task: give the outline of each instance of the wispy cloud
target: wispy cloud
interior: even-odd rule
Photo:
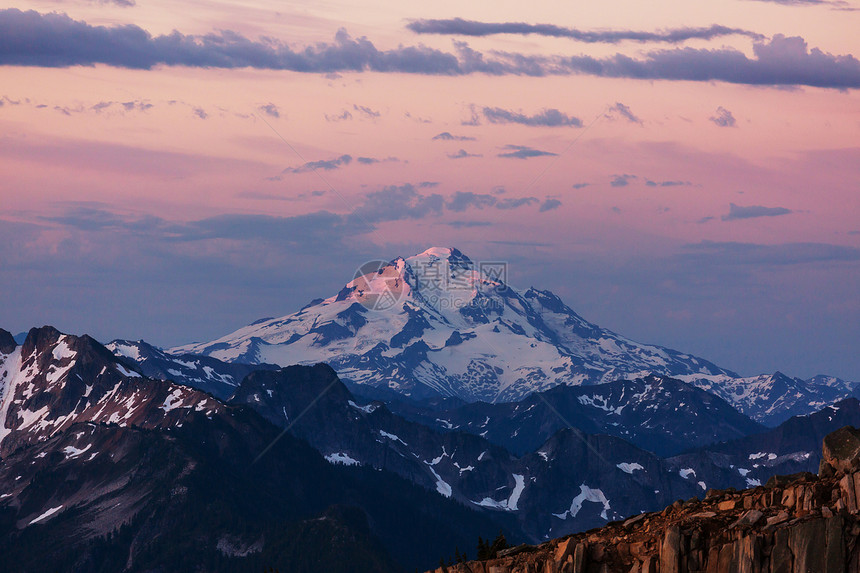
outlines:
[[[460,149],[456,152],[447,154],[447,158],[448,157],[452,159],[475,158],[484,157],[480,154],[474,154],[470,153],[463,149]]]
[[[610,185],[613,187],[623,187],[628,186],[631,180],[637,179],[637,175],[627,174],[616,174],[611,178]]]
[[[639,117],[634,114],[628,106],[620,102],[615,102],[617,103],[610,107],[610,112],[615,112],[628,121],[632,123],[643,124],[643,121]]]
[[[563,204],[560,200],[552,198],[544,200],[541,204],[539,208],[539,212],[544,212],[552,210],[559,208]]]
[[[536,35],[567,38],[586,43],[618,43],[624,41],[678,43],[692,39],[703,39],[708,40],[725,35],[738,35],[761,39],[762,35],[746,30],[717,25],[705,27],[684,27],[653,32],[629,30],[604,30],[588,31],[548,24],[530,24],[519,22],[492,23],[454,18],[452,19],[421,19],[409,23],[406,27],[417,34],[438,34],[480,37],[499,34]]]
[[[708,119],[720,127],[736,127],[736,120],[731,111],[728,110],[721,106],[716,109],[715,115],[712,116]]]
[[[369,119],[376,119],[381,116],[381,112],[374,110],[370,107],[354,104],[353,107],[354,111]]]
[[[793,213],[792,210],[782,207],[750,206],[741,206],[731,203],[729,213],[722,216],[722,221],[728,221],[744,219],[785,215]]]
[[[648,179],[644,180],[646,185],[652,187],[664,187],[687,186],[692,186],[692,183],[689,181],[676,180],[654,181]]]
[[[258,106],[258,110],[263,113],[271,117],[276,118],[280,118],[280,111],[278,107],[270,102],[265,104]]]
[[[685,253],[680,256],[686,259],[699,259],[702,263],[729,265],[790,265],[823,262],[847,262],[860,261],[860,249],[845,246],[822,243],[789,243],[769,245],[735,242],[718,242],[704,241],[699,243],[684,245]]]
[[[509,145],[502,147],[509,151],[498,154],[498,157],[509,158],[526,159],[543,156],[557,156],[558,154],[546,151],[535,149],[527,146],[519,145]]]
[[[582,122],[579,118],[565,114],[557,109],[544,109],[532,115],[530,115],[501,108],[484,107],[482,110],[483,115],[490,123],[503,124],[507,124],[511,123],[529,126],[552,127],[562,127],[567,126],[578,127],[582,127]]]
[[[350,164],[353,159],[351,155],[345,154],[336,158],[328,160],[320,160],[307,162],[298,167],[287,169],[283,172],[302,173],[319,170],[328,171],[334,170]]]
[[[457,135],[454,135],[448,132],[442,132],[432,138],[432,140],[453,141],[473,141],[476,139],[473,137]]]

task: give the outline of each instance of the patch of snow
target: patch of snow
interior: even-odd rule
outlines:
[[[644,467],[638,463],[635,462],[631,463],[625,462],[624,463],[620,463],[615,466],[620,469],[624,472],[632,475],[634,471],[639,470],[644,470]]]
[[[452,494],[452,489],[450,485],[444,481],[438,473],[434,469],[431,464],[427,464],[429,469],[436,479],[436,490],[442,495],[446,497],[450,498]]]
[[[394,441],[402,443],[405,447],[409,445],[397,436],[393,434],[386,432],[382,430],[379,430],[380,435]],[[437,460],[433,465],[438,462]],[[441,460],[441,457],[437,459]]]
[[[581,509],[583,503],[586,501],[603,504],[603,509],[600,515],[604,520],[608,520],[607,512],[611,509],[609,501],[601,490],[592,488],[584,484],[580,486],[580,493],[573,498],[570,508],[562,514],[552,514],[561,519],[565,519],[569,516],[572,518],[576,516]]]
[[[361,406],[357,405],[354,401],[350,400],[347,402],[350,406],[354,408],[369,414],[373,412],[377,409],[377,405],[369,404],[365,406]]]
[[[49,509],[42,514],[31,521],[30,521],[28,525],[32,525],[36,523],[53,515],[63,508],[63,504],[54,508]]]
[[[164,410],[165,414],[169,412],[174,409],[178,408],[181,402],[182,398],[182,390],[178,388],[166,397],[166,398],[162,406],[158,407],[163,410]]]
[[[746,478],[746,482],[749,488],[750,487],[756,487],[761,486],[761,483],[759,479]]]
[[[737,468],[738,473],[743,477],[745,477],[750,471],[749,469],[741,468]]]
[[[134,371],[126,369],[122,364],[117,363],[116,366],[117,370],[123,375],[127,377],[141,377],[141,375]]]
[[[679,472],[680,477],[685,478],[683,479],[688,479],[690,475],[691,475],[695,476],[695,472],[693,468],[684,468],[686,469],[681,469]]]
[[[345,453],[334,453],[325,456],[325,458],[329,463],[336,464],[340,464],[348,466],[356,465],[360,465],[360,462],[352,458]]]
[[[63,453],[66,455],[66,459],[74,459],[78,457],[82,454],[89,450],[92,446],[92,444],[88,444],[84,449],[79,449],[72,446],[68,446],[63,449]]]
[[[701,487],[703,491],[707,491],[707,487],[705,482],[701,481],[700,481],[696,483]]]

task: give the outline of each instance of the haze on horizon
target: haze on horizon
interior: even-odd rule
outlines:
[[[2,328],[17,332],[43,323],[101,339],[142,338],[162,347],[215,338],[261,317],[291,314],[312,299],[336,294],[364,261],[412,255],[434,245],[455,245],[474,260],[507,261],[511,285],[552,290],[583,317],[630,338],[693,353],[745,375],[777,371],[804,377],[825,373],[860,381],[860,148],[857,137],[860,127],[860,3],[835,0],[716,0],[705,2],[616,0],[595,5],[442,2],[414,8],[397,2],[199,3],[134,0],[28,0],[0,5],[0,211]]]

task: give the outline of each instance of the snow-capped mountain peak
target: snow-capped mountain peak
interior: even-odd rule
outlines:
[[[415,256],[363,265],[339,293],[311,304],[288,316],[260,320],[212,342],[173,348],[170,353],[205,354],[228,362],[269,363],[284,365],[329,362],[342,377],[359,384],[382,386],[415,397],[439,394],[458,396],[467,400],[511,400],[560,384],[586,384],[653,372],[661,374],[733,374],[702,359],[657,346],[639,344],[586,321],[550,292],[532,288],[521,292],[507,284],[505,262],[473,260],[455,248],[433,247]]]

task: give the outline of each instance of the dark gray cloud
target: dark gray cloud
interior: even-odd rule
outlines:
[[[435,188],[439,186],[439,182],[435,181],[423,181],[418,183],[418,187],[421,188]]]
[[[728,35],[741,35],[761,40],[762,35],[746,30],[716,25],[695,28],[685,27],[654,32],[625,30],[605,30],[589,31],[563,27],[549,24],[530,24],[518,22],[492,23],[452,18],[454,19],[421,19],[408,23],[407,28],[418,34],[437,34],[479,37],[500,34],[535,35],[568,38],[587,43],[618,43],[624,41],[678,43],[692,39],[703,39],[707,40]]]
[[[519,145],[507,145],[502,148],[510,151],[498,154],[497,157],[509,158],[526,159],[543,156],[557,156],[558,154],[546,151],[535,149],[527,146]]]
[[[544,212],[556,209],[562,205],[562,202],[556,199],[551,198],[544,200],[541,204],[539,208],[539,212]]]
[[[824,262],[845,262],[860,261],[860,249],[852,247],[822,243],[790,243],[771,245],[735,242],[718,242],[704,241],[699,243],[684,245],[685,253],[680,256],[687,259],[697,258],[702,262],[727,265],[791,265]]]
[[[710,121],[721,127],[736,127],[736,119],[730,111],[719,105],[714,115],[709,118]]]
[[[193,110],[194,115],[199,118],[204,120],[208,118],[209,116],[208,114],[203,108],[199,107],[194,107]]]
[[[302,173],[319,170],[330,171],[350,164],[353,159],[351,155],[345,154],[334,159],[326,160],[321,160],[306,162],[301,166],[294,168],[288,168],[284,170],[284,173],[288,172],[295,173]]]
[[[0,11],[0,65],[55,67],[103,64],[117,67],[149,69],[159,65],[211,68],[255,68],[325,74],[344,71],[449,75],[474,74],[539,76],[582,74],[606,77],[655,80],[722,81],[741,84],[781,86],[801,85],[844,89],[860,87],[860,62],[852,55],[837,56],[809,48],[803,38],[779,36],[754,42],[752,58],[733,48],[706,49],[678,48],[652,51],[636,58],[621,54],[600,58],[584,55],[570,57],[533,55],[495,51],[487,55],[474,50],[463,42],[455,41],[453,53],[422,46],[400,46],[391,50],[378,50],[368,38],[353,38],[344,30],[339,30],[332,43],[320,43],[295,50],[275,39],[251,40],[235,32],[225,31],[196,36],[174,32],[168,35],[154,36],[134,25],[108,27],[91,25],[57,13],[43,14],[11,8]]]
[[[655,181],[650,180],[646,178],[645,183],[646,185],[652,187],[663,187],[686,186],[692,186],[692,183],[688,181],[677,180]]]
[[[529,115],[500,108],[495,108],[485,107],[481,110],[484,116],[490,123],[503,124],[514,123],[529,126],[556,127],[568,126],[577,127],[582,127],[582,122],[579,118],[565,114],[557,109],[544,109],[533,115]]]
[[[267,115],[274,118],[280,118],[280,111],[278,107],[270,102],[265,104],[258,106],[258,110]]]
[[[432,138],[432,140],[455,141],[473,141],[476,139],[474,137],[454,135],[448,132],[442,132]]]
[[[573,190],[574,189],[581,189],[587,187],[591,185],[591,183],[585,182],[579,182],[581,183],[576,183],[572,185]]]
[[[624,187],[628,185],[631,180],[637,179],[637,175],[625,174],[617,174],[613,176],[609,184],[613,187]]]
[[[782,207],[750,206],[741,206],[731,203],[729,213],[722,216],[722,220],[726,221],[764,217],[777,216],[791,214],[792,210]]]
[[[628,106],[620,102],[616,102],[611,108],[610,106],[610,111],[615,111],[622,117],[632,123],[640,124],[640,126],[643,122],[640,118],[635,115]]]
[[[474,154],[470,153],[463,149],[460,149],[456,152],[447,154],[447,158],[448,157],[452,159],[473,158],[477,158],[484,156],[481,154]]]

